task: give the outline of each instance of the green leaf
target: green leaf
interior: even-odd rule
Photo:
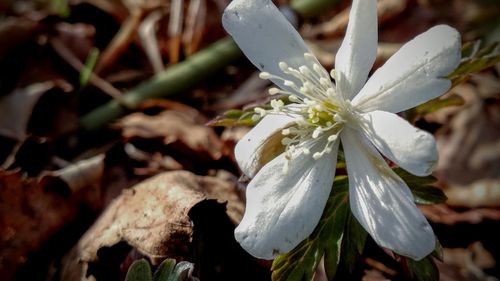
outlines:
[[[258,123],[259,120],[254,120],[252,117],[255,115],[254,108],[248,108],[250,109],[240,110],[232,109],[224,112],[222,116],[219,116],[212,120],[207,123],[207,125],[217,127],[245,126],[253,126]]]
[[[359,223],[350,211],[347,220],[345,235],[346,239],[343,240],[342,249],[342,255],[343,261],[348,271],[352,272],[357,261],[358,256],[362,254],[366,241],[368,233],[366,231]]]
[[[448,77],[452,82],[453,86],[455,86],[466,80],[470,74],[479,72],[500,62],[500,42],[495,42],[481,49],[479,48],[480,42],[476,41],[464,44],[462,50],[462,56],[463,58],[460,64]]]
[[[334,276],[339,262],[341,246],[346,220],[349,214],[348,195],[348,182],[347,177],[342,176],[335,179],[329,198],[320,221],[312,234],[289,253],[279,256],[274,261],[272,267],[272,281],[294,281],[311,280],[318,265],[325,254],[325,268],[329,278]]]
[[[154,275],[154,281],[167,281],[172,274],[174,270],[176,264],[176,260],[174,259],[166,259],[159,265]]]
[[[411,277],[414,279],[422,281],[439,281],[439,271],[432,257],[433,256],[427,256],[421,260],[417,261],[410,258],[405,258],[406,264]]]
[[[145,259],[141,259],[134,262],[130,267],[127,272],[125,280],[128,281],[152,281],[152,273],[151,268],[149,264]]]
[[[223,114],[208,122],[207,125],[212,126],[220,127],[241,126],[254,126],[259,122],[261,118],[255,119],[252,117],[257,114],[255,112],[255,108],[259,107],[268,110],[273,109],[269,101],[267,104],[250,107],[243,110],[232,109],[224,112]],[[275,99],[280,100],[286,105],[291,103],[287,96],[280,96]]]
[[[421,177],[416,176],[411,174],[400,168],[394,168],[393,170],[404,180],[412,192],[414,199],[415,203],[420,204],[435,204],[442,203],[446,202],[447,198],[442,190],[431,185],[437,180],[433,176]]]
[[[81,70],[80,75],[80,87],[82,88],[86,86],[89,80],[96,63],[99,56],[99,50],[96,48],[92,48],[89,53],[88,55],[85,63],[85,67]]]

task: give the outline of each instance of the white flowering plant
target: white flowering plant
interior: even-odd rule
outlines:
[[[444,193],[430,186],[434,180],[431,174],[438,160],[435,138],[429,133],[415,127],[397,114],[443,95],[452,85],[449,77],[461,62],[461,37],[455,29],[446,25],[435,26],[407,43],[368,78],[369,73],[375,61],[378,41],[376,0],[353,0],[346,35],[336,56],[334,69],[329,72],[325,70],[311,52],[298,33],[270,0],[233,0],[226,9],[223,16],[224,27],[252,63],[261,71],[260,78],[272,81],[277,87],[269,89],[269,94],[278,96],[264,107],[256,107],[247,112],[233,111],[217,121],[219,125],[232,125],[227,120],[239,118],[241,124],[257,123],[235,146],[235,157],[243,173],[251,179],[246,190],[246,210],[242,220],[235,230],[235,238],[247,252],[258,258],[273,260],[273,280],[310,280],[323,257],[327,276],[332,279],[341,260],[348,268],[352,267],[356,255],[361,254],[368,234],[379,246],[391,251],[405,262],[407,268],[421,280],[436,280],[436,271],[430,255],[439,256],[439,245],[431,227],[416,205],[440,203],[446,200]],[[346,171],[345,175],[335,175],[338,167]],[[395,164],[400,168],[391,168],[388,162]]]

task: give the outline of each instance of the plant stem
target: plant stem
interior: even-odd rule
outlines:
[[[338,4],[339,0],[292,0],[290,4],[291,8],[297,12],[300,16],[305,17],[310,17],[322,14],[327,10],[337,4]]]
[[[125,93],[120,100],[112,100],[87,114],[80,119],[81,128],[87,131],[95,131],[105,126],[125,113],[127,108],[133,109],[143,101],[153,98],[165,98],[174,96],[188,89],[205,78],[211,75],[232,62],[242,57],[242,53],[231,38],[227,37],[213,44],[209,47],[194,54],[184,61],[171,66],[162,72],[155,75],[150,79]],[[292,0],[291,7],[301,16],[311,16],[322,12],[332,5],[336,4],[339,0]]]
[[[154,76],[149,80],[141,84],[124,94],[120,100],[112,100],[84,116],[80,120],[81,126],[84,130],[93,131],[98,129],[112,121],[118,118],[125,113],[126,107],[131,108],[135,107],[143,101],[153,98],[164,98],[173,96],[188,89],[198,82],[202,80],[223,67],[241,57],[241,52],[232,39],[228,37],[213,44],[209,47],[193,55],[184,61],[171,66],[164,71]]]

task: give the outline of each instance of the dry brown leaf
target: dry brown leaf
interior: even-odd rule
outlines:
[[[441,131],[447,132],[447,134],[438,134],[438,146],[440,153],[440,159],[438,169],[441,178],[445,181],[453,185],[467,186],[477,180],[485,179],[500,180],[500,160],[500,121],[500,98],[490,95],[497,94],[500,89],[500,83],[497,82],[495,86],[491,90],[477,88],[471,92],[472,96],[468,98],[466,107],[459,111]],[[484,88],[487,83],[481,83]]]
[[[436,262],[439,269],[442,281],[491,281],[498,280],[493,277],[486,274],[482,269],[494,268],[496,263],[494,258],[483,246],[481,242],[475,242],[467,248],[447,248],[443,249],[444,253],[444,262]]]
[[[350,8],[347,8],[338,14],[330,20],[324,23],[312,26],[306,26],[302,32],[303,36],[309,38],[316,37],[320,35],[325,36],[335,36],[345,32],[349,18]],[[400,14],[405,10],[408,4],[409,0],[380,0],[377,4],[377,9],[379,20],[379,24],[391,19]]]
[[[472,208],[481,207],[500,207],[500,180],[479,180],[466,187],[458,186],[452,186],[444,190],[448,199],[446,203],[451,206]]]
[[[19,88],[6,96],[0,98],[0,135],[19,141],[23,141],[25,139],[27,126],[34,107],[42,95],[54,87],[61,86],[69,91],[70,86],[64,82],[60,81],[47,81],[33,84],[24,88]]]
[[[444,204],[438,204],[436,205],[423,205],[419,206],[422,211],[426,217],[430,220],[435,223],[439,223],[449,225],[454,225],[460,223],[465,223],[476,224],[480,223],[485,220],[500,220],[500,210],[491,208],[480,208],[467,210],[462,212],[458,212],[452,209],[448,206]]]
[[[79,161],[64,168],[56,171],[45,172],[42,176],[42,181],[56,178],[61,180],[66,183],[69,188],[72,192],[76,192],[88,186],[93,185],[100,183],[102,177],[104,172],[104,159],[105,157],[102,153],[91,158]]]
[[[158,138],[162,139],[164,144],[168,145],[173,144],[181,145],[186,147],[189,153],[196,155],[207,154],[213,159],[217,159],[221,157],[222,143],[212,129],[197,122],[197,118],[190,112],[173,110],[164,111],[157,115],[151,116],[141,113],[134,113],[121,119],[116,126],[122,130],[122,134],[125,139],[141,138],[146,139],[154,139]]]
[[[85,277],[88,263],[99,261],[98,251],[104,247],[110,247],[124,241],[155,262],[167,257],[186,255],[192,233],[192,225],[188,213],[195,205],[208,199],[216,199],[220,202],[227,202],[228,215],[235,222],[239,221],[243,213],[243,204],[239,198],[236,188],[233,183],[218,178],[203,176],[198,176],[186,171],[176,171],[160,174],[136,185],[130,189],[123,191],[121,195],[112,202],[96,222],[79,241],[75,249],[78,253],[78,258],[73,255],[64,266],[61,280],[66,280],[76,272],[80,274],[80,280]]]
[[[0,45],[0,61],[8,57],[10,53],[31,40],[33,36],[37,33],[40,28],[39,23],[25,18],[5,18],[0,25],[0,42],[3,42]]]
[[[82,193],[74,193],[67,197],[52,191],[49,186],[42,185],[35,179],[24,179],[21,172],[8,172],[0,171],[0,270],[0,276],[5,280],[9,280],[16,273],[17,269],[26,262],[28,254],[39,249],[51,236],[76,217],[81,203],[88,204],[90,202],[82,202]]]

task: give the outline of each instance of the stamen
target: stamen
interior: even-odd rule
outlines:
[[[323,153],[319,152],[315,152],[312,157],[313,157],[314,160],[316,160],[320,159],[323,155]]]
[[[271,88],[268,90],[268,93],[271,95],[275,95],[282,92],[283,91],[278,88],[273,88],[275,87]]]
[[[268,72],[261,72],[260,74],[259,72],[259,77],[262,79],[267,80],[272,78],[272,75]]]
[[[335,69],[331,69],[330,73],[330,77],[335,80],[337,80],[336,75],[336,70]]]
[[[281,100],[274,99],[272,100],[271,100],[270,104],[274,111],[277,112],[281,111],[284,106],[284,102]]]
[[[287,63],[282,61],[280,63],[279,61],[279,66],[282,71],[286,73],[285,71],[289,68]]]
[[[285,80],[284,83],[284,85],[288,87],[295,88],[297,87],[294,82],[289,80]]]
[[[301,102],[300,98],[298,96],[294,95],[290,95],[288,98],[290,102],[298,103]]]

